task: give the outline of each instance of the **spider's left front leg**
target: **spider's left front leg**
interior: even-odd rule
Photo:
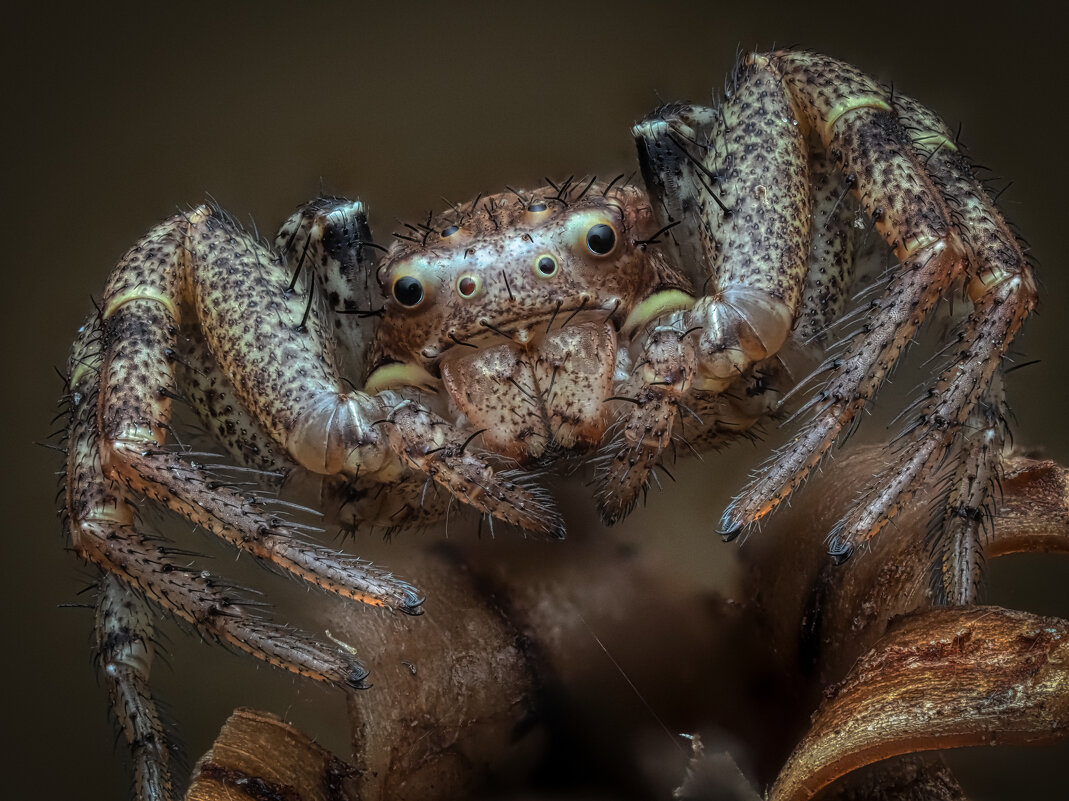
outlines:
[[[753,367],[762,361],[777,378],[787,371],[774,358],[786,343],[804,300],[809,259],[814,200],[811,195],[809,154],[788,98],[778,88],[778,77],[765,72],[739,84],[731,101],[715,109],[677,105],[664,107],[635,128],[641,166],[656,217],[667,229],[659,251],[651,248],[648,258],[673,260],[699,290],[700,297],[691,308],[662,315],[636,337],[635,373],[619,392],[634,404],[624,421],[622,437],[606,468],[601,511],[609,523],[628,512],[673,436],[674,421],[688,417],[697,420],[697,439],[708,442],[745,431],[769,410],[776,387],[764,386],[765,376]],[[688,434],[685,445],[696,445]]]
[[[813,417],[768,466],[755,476],[724,515],[721,528],[731,536],[764,517],[798,487],[874,394],[927,317],[955,286],[963,283],[974,310],[959,328],[949,363],[920,404],[920,411],[899,440],[889,469],[874,480],[871,491],[833,529],[832,550],[844,556],[891,521],[919,486],[932,479],[945,459],[963,447],[963,464],[975,464],[974,475],[953,476],[947,502],[948,518],[981,517],[988,476],[997,468],[998,449],[992,445],[1002,436],[999,392],[991,388],[1009,344],[1036,302],[1036,287],[1029,264],[994,203],[975,179],[951,134],[933,113],[907,97],[896,96],[853,67],[817,54],[784,52],[750,58],[742,71],[768,71],[778,75],[803,124],[849,179],[862,206],[900,262],[881,296],[873,300],[861,328],[826,365],[829,377],[812,401]],[[981,428],[992,435],[962,436],[984,398],[996,408]],[[965,526],[960,536],[976,534],[977,526]]]

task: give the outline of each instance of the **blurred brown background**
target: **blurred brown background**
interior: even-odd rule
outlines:
[[[415,217],[450,200],[574,173],[616,174],[634,168],[629,126],[662,100],[705,100],[732,64],[736,50],[798,44],[853,62],[938,110],[963,136],[975,158],[1014,183],[1000,202],[1032,245],[1045,285],[1041,312],[1017,343],[1023,358],[1042,361],[1013,375],[1010,387],[1018,443],[1043,446],[1063,462],[1069,461],[1065,393],[1069,360],[1064,305],[1069,299],[1069,279],[1063,264],[1066,203],[1064,67],[1066,21],[1016,4],[993,17],[970,5],[929,4],[913,19],[884,4],[677,3],[652,3],[332,4],[265,4],[245,12],[223,3],[145,4],[123,12],[88,7],[64,13],[25,3],[6,14],[3,53],[5,155],[3,213],[7,290],[3,300],[5,502],[4,579],[5,796],[56,799],[121,798],[128,782],[115,757],[111,726],[90,665],[90,612],[59,606],[79,601],[93,574],[67,553],[54,516],[56,454],[32,444],[46,437],[61,384],[51,368],[64,365],[68,345],[115,259],[153,222],[210,194],[239,217],[270,231],[296,204],[323,189],[368,200],[379,240],[386,240],[397,216]],[[247,703],[285,714],[339,750],[344,744],[341,698],[224,652],[168,625],[172,669],[157,667],[158,687],[173,703],[191,753],[202,753],[230,708]],[[737,466],[725,477],[653,502],[632,524],[635,538],[671,507],[682,507],[692,539],[675,543],[695,573],[730,549],[711,534],[717,515],[740,480]],[[1000,752],[980,753],[969,789],[976,798],[1010,797],[1016,771],[1050,775],[1065,764],[1053,749],[1037,749],[1013,764]],[[1035,599],[1005,601],[1066,614],[1066,566],[1053,558],[999,565],[992,575],[1002,593],[1016,571],[1038,590]],[[753,449],[739,447],[711,460],[729,466],[754,462]],[[907,371],[898,380],[908,390],[917,379]]]

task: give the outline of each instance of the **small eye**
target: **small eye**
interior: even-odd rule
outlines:
[[[393,285],[393,297],[402,305],[411,308],[420,304],[424,296],[423,286],[419,280],[411,276],[402,276],[395,281]]]
[[[601,256],[609,254],[613,249],[616,243],[616,234],[611,226],[603,223],[592,226],[588,231],[586,238],[586,242],[589,249],[593,254]]]
[[[543,212],[547,210],[547,204],[543,202],[532,202],[527,208],[527,212]]]
[[[477,279],[469,275],[466,275],[459,278],[456,285],[458,294],[465,298],[469,298],[473,296],[477,293],[479,286]]]
[[[451,236],[456,233],[460,228],[456,225],[451,225],[441,231],[441,238],[447,238]]]
[[[535,267],[538,274],[542,277],[551,277],[557,273],[558,269],[558,263],[552,256],[544,255],[537,260]]]

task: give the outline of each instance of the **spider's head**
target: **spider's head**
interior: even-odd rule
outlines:
[[[379,280],[387,299],[372,362],[416,364],[434,375],[442,358],[455,349],[479,348],[503,338],[526,345],[579,315],[597,314],[619,325],[650,286],[644,241],[654,224],[646,194],[633,187],[609,188],[595,184],[571,191],[548,187],[530,192],[510,192],[488,197],[414,228],[400,238],[379,271]]]

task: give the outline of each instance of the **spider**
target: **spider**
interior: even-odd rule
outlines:
[[[544,465],[571,453],[593,454],[599,510],[610,524],[628,514],[675,450],[703,451],[744,435],[780,412],[799,385],[813,387],[794,435],[736,496],[719,524],[725,539],[744,533],[785,502],[852,426],[925,321],[947,300],[964,295],[972,306],[949,338],[945,363],[889,452],[888,466],[830,533],[830,550],[842,559],[887,525],[923,483],[945,482],[945,501],[935,515],[939,583],[948,600],[969,601],[977,578],[980,533],[1005,431],[1000,366],[1012,339],[1037,302],[1032,268],[950,132],[931,111],[844,63],[811,52],[781,51],[742,58],[715,106],[665,105],[634,127],[644,187],[584,179],[477,198],[403,231],[387,252],[372,241],[362,203],[326,196],[303,206],[284,224],[272,247],[260,242],[215,206],[203,206],[157,225],[122,258],[74,344],[69,363],[66,513],[73,548],[107,575],[101,606],[101,655],[118,688],[145,676],[142,597],[215,639],[303,677],[360,688],[368,672],[352,653],[255,615],[222,580],[199,570],[153,534],[137,511],[148,500],[311,585],[362,602],[418,615],[424,597],[390,572],[317,543],[288,518],[284,501],[232,484],[232,470],[245,470],[318,485],[317,506],[357,525],[416,527],[466,509],[541,535],[563,536],[563,521],[535,479]],[[193,408],[230,466],[183,448],[170,427],[175,399]],[[859,278],[883,260],[892,262],[853,312],[845,312]],[[864,229],[876,228],[886,247],[865,248]]]

